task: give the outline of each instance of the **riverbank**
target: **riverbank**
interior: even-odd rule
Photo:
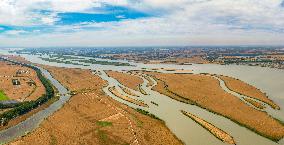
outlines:
[[[43,74],[43,72],[38,68],[34,66],[25,63],[15,62],[12,60],[1,57],[1,58],[0,62],[5,64],[4,68],[7,67],[11,66],[20,67],[16,69],[16,74],[16,75],[12,77],[24,77],[27,75],[29,79],[33,82],[30,86],[34,85],[38,85],[42,87],[44,91],[43,91],[39,94],[35,93],[35,95],[39,95],[36,99],[29,101],[25,101],[26,98],[34,94],[33,93],[37,90],[33,89],[32,92],[25,98],[20,101],[22,102],[17,102],[11,105],[7,105],[3,104],[5,109],[6,108],[10,108],[3,111],[2,110],[0,115],[1,121],[0,130],[3,130],[11,127],[16,125],[30,117],[34,114],[42,110],[47,107],[58,99],[55,95],[56,90],[52,84],[47,79]],[[16,85],[20,88],[22,87],[20,82],[16,83],[12,81],[12,85]],[[8,70],[3,73],[11,71],[15,73],[13,69],[15,69],[16,68],[11,68]],[[10,77],[5,75],[8,79],[8,81]],[[38,80],[37,81],[33,81],[34,80]],[[8,74],[10,73],[5,73]],[[16,91],[18,90],[13,90]]]
[[[268,97],[265,93],[262,92],[258,89],[253,86],[250,85],[240,80],[230,77],[220,75],[216,76],[223,80],[228,88],[233,91],[246,96],[259,100],[269,105],[274,109],[280,110],[280,107],[276,104],[270,99]]]
[[[108,89],[111,93],[117,97],[129,102],[135,104],[139,106],[146,107],[147,107],[149,106],[141,101],[137,100],[134,99],[124,95],[119,92],[115,87],[115,86],[112,87],[108,88]]]
[[[122,86],[118,86],[123,90],[123,92],[131,96],[140,97],[138,95],[133,92],[129,89]]]
[[[139,88],[139,85],[143,83],[143,79],[140,78],[140,77],[133,75],[128,74],[115,71],[106,71],[107,75],[108,75],[113,78],[120,82],[122,84],[129,88],[133,89],[134,90],[139,91],[138,86]]]
[[[50,67],[44,67],[51,72],[53,76],[72,91],[79,92],[71,98],[67,104],[61,109],[44,121],[38,129],[10,144],[29,144],[33,142],[40,144],[78,144],[82,143],[93,144],[163,144],[176,145],[183,144],[170,131],[163,122],[144,115],[127,106],[120,103],[105,95],[102,89],[107,83],[100,78],[87,70],[73,69]],[[107,122],[108,125],[101,125],[102,121]]]
[[[223,116],[259,134],[272,140],[277,141],[283,138],[284,134],[284,128],[283,124],[278,121],[267,114],[267,113],[254,109],[246,104],[236,97],[224,91],[219,85],[219,81],[215,79],[210,76],[203,75],[185,74],[169,74],[149,72],[147,74],[151,75],[162,81],[166,84],[158,87],[160,82],[153,89],[161,93],[168,92],[164,95],[170,95],[172,98],[188,100],[199,107],[204,108],[210,111]],[[170,92],[166,91],[170,89]]]

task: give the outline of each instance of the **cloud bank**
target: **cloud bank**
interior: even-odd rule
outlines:
[[[2,0],[0,3],[0,46],[33,47],[64,46],[140,46],[163,45],[266,45],[284,45],[284,1],[280,0],[177,0]]]

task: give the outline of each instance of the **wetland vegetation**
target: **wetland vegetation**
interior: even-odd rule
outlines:
[[[128,63],[117,62],[101,60],[93,59],[92,58],[90,59],[79,57],[74,56],[60,55],[50,55],[50,58],[42,57],[40,57],[41,59],[49,62],[53,62],[69,64],[78,65],[83,65],[79,63],[89,64],[93,64],[106,65],[123,66],[132,66]]]

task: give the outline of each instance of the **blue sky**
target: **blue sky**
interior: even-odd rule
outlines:
[[[0,0],[0,46],[31,47],[66,46],[140,46],[163,45],[271,45],[284,45],[284,1],[280,0],[174,0]]]

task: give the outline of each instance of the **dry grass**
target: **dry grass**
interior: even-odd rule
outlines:
[[[265,109],[265,106],[262,104],[249,98],[243,98],[243,99],[251,104],[256,107],[260,109]]]
[[[119,82],[127,87],[138,91],[138,86],[143,83],[143,79],[140,78],[140,77],[133,75],[131,75],[124,73],[113,71],[109,71],[105,72],[111,77],[114,78],[119,81]]]
[[[230,119],[235,122],[244,126],[256,132],[261,135],[274,140],[279,140],[283,138],[284,134],[284,127],[281,123],[264,112],[259,111],[247,105],[236,97],[230,94],[225,92],[219,85],[219,81],[215,79],[210,76],[203,75],[185,74],[169,74],[155,73],[151,72],[153,73],[148,73],[165,82],[167,86],[166,87],[169,91],[174,93],[167,93],[164,95],[168,95],[175,94],[170,97],[174,98],[188,100],[203,108],[207,109],[215,113],[220,114]],[[152,88],[161,93],[168,92],[163,85],[159,85]]]
[[[129,102],[135,104],[139,106],[147,107],[149,106],[141,101],[137,100],[134,99],[124,95],[119,92],[115,86],[114,87],[110,87],[109,90],[111,93],[117,97]]]
[[[33,143],[42,144],[101,144],[107,145],[120,144],[132,144],[136,139],[139,144],[168,144],[172,145],[181,144],[162,122],[141,114],[130,108],[114,100],[107,96],[105,96],[101,89],[107,83],[98,77],[94,75],[88,70],[69,69],[50,67],[46,67],[62,84],[66,86],[72,91],[85,92],[83,93],[79,93],[71,98],[69,102],[62,108],[42,123],[40,127],[33,132],[24,137],[12,143],[14,144],[29,144]],[[97,122],[106,121],[113,125],[102,126]]]
[[[246,83],[242,81],[238,80],[237,79],[225,76],[217,76],[220,78],[224,81],[227,87],[231,90],[243,95],[253,98],[257,99],[266,103],[269,104],[272,108],[280,110],[279,109],[281,108],[271,100],[270,100],[266,94],[262,92],[258,89],[253,86]]]
[[[39,97],[40,97],[45,93],[45,89],[44,87],[38,78],[36,73],[33,69],[17,65],[13,65],[9,63],[0,61],[0,90],[3,90],[8,97],[13,100],[17,100],[21,101],[26,100],[35,100]],[[13,79],[17,79],[20,81],[21,85],[17,86],[12,85],[12,81]],[[15,75],[18,70],[28,71],[28,73],[22,73],[24,74]],[[29,85],[28,82],[31,81],[35,82],[35,85]]]
[[[129,89],[125,87],[121,86],[119,86],[123,91],[125,93],[131,96],[139,97],[139,96]]]

